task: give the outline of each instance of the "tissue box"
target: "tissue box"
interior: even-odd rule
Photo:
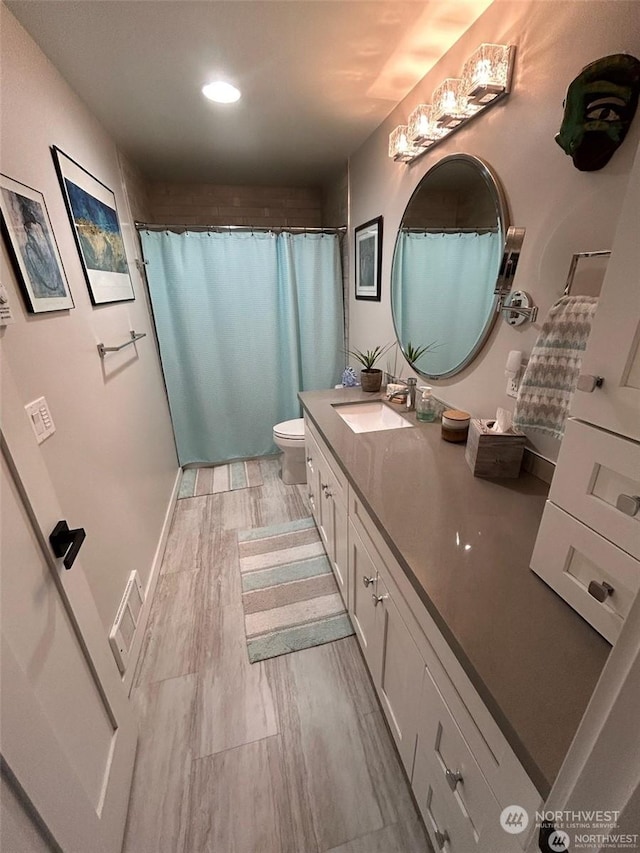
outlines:
[[[488,478],[515,478],[519,476],[526,439],[524,434],[512,429],[504,433],[494,433],[489,430],[489,426],[494,424],[493,420],[471,419],[466,448],[465,457],[474,476]]]

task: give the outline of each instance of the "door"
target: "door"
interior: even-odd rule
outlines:
[[[121,849],[129,795],[137,734],[135,720],[79,560],[67,571],[53,553],[47,539],[56,522],[64,518],[34,437],[25,428],[26,415],[5,361],[3,369],[3,393],[1,473],[2,524],[1,599],[1,727],[0,750],[15,789],[36,813],[64,853],[115,853]],[[71,527],[81,526],[82,519],[69,519]]]

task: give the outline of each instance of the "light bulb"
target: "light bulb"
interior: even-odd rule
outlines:
[[[241,96],[241,91],[234,86],[224,81],[215,81],[201,87],[203,94],[209,99],[218,103],[233,103],[239,100]]]

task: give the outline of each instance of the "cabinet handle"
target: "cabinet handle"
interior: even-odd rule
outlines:
[[[376,606],[383,601],[389,597],[388,594],[380,595],[378,595],[374,593],[372,596],[374,602],[374,606]]]
[[[365,576],[362,577],[363,584],[367,589],[371,584],[375,583],[375,578],[371,577]]]
[[[435,840],[439,850],[441,850],[444,848],[445,844],[449,843],[450,839],[447,831],[441,831],[436,827],[434,831]]]
[[[602,603],[614,592],[614,587],[605,581],[599,583],[594,580],[589,583],[588,590],[589,594],[597,600]]]
[[[452,771],[446,768],[445,774],[446,780],[452,792],[455,791],[458,784],[463,782],[463,777],[459,771]]]
[[[640,496],[634,495],[620,494],[617,499],[616,506],[620,511],[631,517],[635,516],[640,510]]]
[[[596,389],[602,387],[604,381],[604,377],[587,374],[580,374],[577,384],[577,389],[583,392],[590,393]]]

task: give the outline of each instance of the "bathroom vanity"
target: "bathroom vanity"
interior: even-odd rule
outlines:
[[[441,441],[439,423],[419,423],[412,411],[405,414],[413,428],[355,433],[336,411],[336,405],[373,400],[357,388],[300,393],[304,409],[309,493],[313,511],[382,707],[435,848],[455,852],[499,850],[503,853],[525,849],[534,831],[534,817],[548,793],[580,721],[611,647],[528,568],[548,486],[527,473],[515,480],[493,481],[474,478],[464,459],[464,447]],[[531,820],[526,831],[510,835],[500,827],[500,812],[515,804],[526,809]]]

